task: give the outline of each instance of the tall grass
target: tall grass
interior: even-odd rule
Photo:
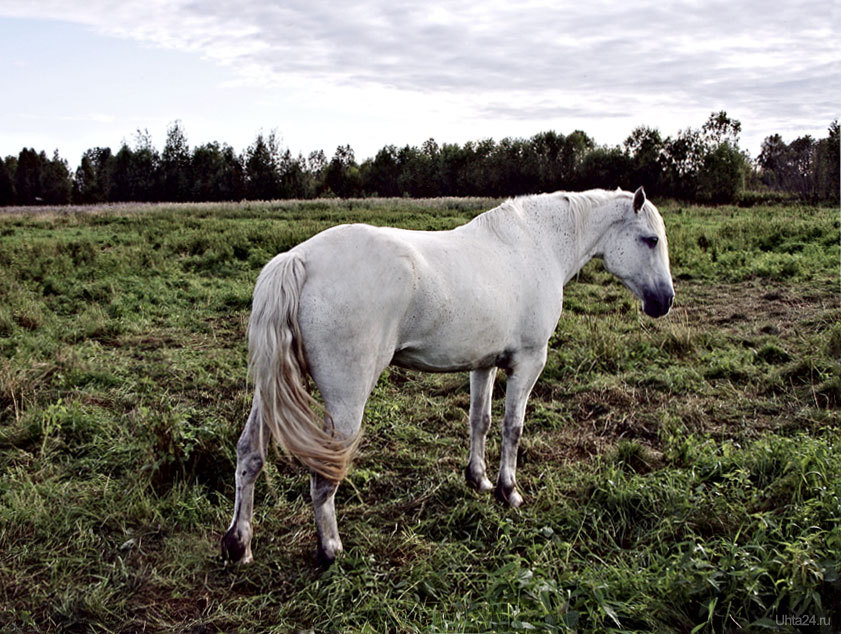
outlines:
[[[678,303],[670,316],[656,322],[642,315],[634,299],[594,261],[565,290],[566,311],[550,344],[549,360],[530,403],[519,459],[519,480],[528,505],[514,512],[467,488],[460,473],[467,457],[468,377],[387,370],[367,406],[362,450],[337,502],[347,555],[326,573],[318,569],[306,474],[297,466],[274,460],[257,485],[253,566],[225,567],[216,546],[232,512],[235,444],[249,407],[244,338],[254,278],[268,258],[334,223],[359,221],[427,229],[450,229],[492,205],[493,201],[448,199],[433,201],[388,200],[143,206],[16,213],[0,217],[0,592],[0,629],[7,631],[290,631],[300,628],[321,631],[716,631],[793,629],[794,618],[820,632],[841,628],[841,443],[841,310],[838,285],[839,231],[837,212],[818,207],[662,207],[669,234]],[[488,466],[494,472],[500,444],[494,432],[488,440]],[[496,388],[495,419],[501,415],[502,384]]]

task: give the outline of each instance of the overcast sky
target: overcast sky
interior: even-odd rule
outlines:
[[[58,152],[75,168],[87,147],[133,144],[135,130],[147,128],[161,150],[168,124],[179,119],[192,146],[217,139],[243,151],[260,131],[276,130],[284,146],[298,154],[322,148],[329,158],[338,144],[351,144],[359,161],[389,143],[418,145],[431,136],[441,143],[513,136],[526,137],[547,129],[566,134],[580,128],[601,144],[620,144],[639,124],[658,128],[665,137],[687,127],[699,127],[712,111],[724,110],[742,122],[742,145],[755,157],[765,136],[778,132],[788,140],[807,133],[821,138],[841,107],[841,3],[836,0],[656,1],[456,2],[381,0],[342,3],[317,0],[241,0],[237,2],[165,0],[0,0],[0,155],[17,154],[23,146]]]

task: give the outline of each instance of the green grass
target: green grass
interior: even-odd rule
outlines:
[[[0,627],[4,631],[463,631],[535,629],[545,631],[793,631],[792,618],[806,619],[815,632],[841,629],[841,321],[838,212],[825,207],[686,207],[663,203],[678,298],[670,316],[656,321],[642,315],[635,300],[594,261],[565,290],[565,313],[550,344],[549,361],[529,404],[517,476],[527,504],[516,512],[466,488],[461,471],[467,459],[468,376],[419,374],[392,368],[381,379],[366,410],[365,437],[355,467],[336,497],[346,556],[324,574],[315,564],[315,533],[304,470],[276,459],[257,483],[253,566],[224,566],[217,544],[232,514],[235,445],[252,397],[245,379],[245,330],[255,276],[271,256],[336,223],[358,221],[427,229],[451,228],[494,204],[489,200],[446,199],[130,206],[0,216]],[[494,476],[500,449],[497,432],[488,441],[489,468]],[[499,377],[493,414],[499,419],[504,376]]]

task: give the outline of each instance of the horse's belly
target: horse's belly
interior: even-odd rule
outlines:
[[[504,362],[515,343],[505,329],[500,327],[500,323],[480,323],[466,319],[457,319],[448,323],[437,323],[435,328],[419,330],[407,337],[405,331],[398,341],[391,363],[403,367],[426,371],[440,372],[463,371],[495,366],[504,367]]]
[[[483,355],[457,355],[445,352],[433,353],[428,350],[413,348],[405,348],[396,350],[390,364],[409,369],[431,372],[447,372],[468,371],[476,369],[504,365],[507,354],[503,351],[490,353]]]

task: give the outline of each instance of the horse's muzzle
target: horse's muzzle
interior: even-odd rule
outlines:
[[[643,298],[643,310],[649,317],[657,318],[665,315],[669,312],[674,300],[674,291],[671,287],[667,287],[644,293]]]

